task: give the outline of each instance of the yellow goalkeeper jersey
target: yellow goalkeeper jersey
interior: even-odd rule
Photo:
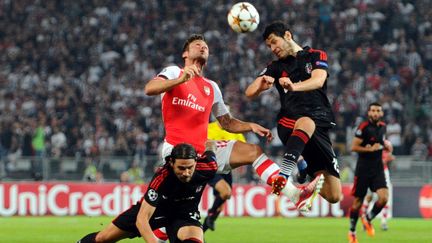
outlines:
[[[222,128],[218,122],[219,121],[215,121],[208,124],[208,139],[215,140],[235,140],[245,142],[247,141],[242,133],[231,133],[224,130]]]

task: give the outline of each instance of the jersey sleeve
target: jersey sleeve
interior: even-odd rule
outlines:
[[[259,77],[264,75],[269,76],[276,78],[274,79],[279,78],[275,62],[271,62],[271,63],[267,65],[267,67],[262,70],[258,75],[258,77]]]
[[[357,128],[355,132],[355,137],[356,137],[363,140],[366,138],[366,130],[365,132],[366,123],[361,123]]]
[[[181,69],[177,66],[169,66],[165,68],[158,74],[157,74],[156,78],[164,79],[168,79],[169,80],[178,78],[180,75]]]
[[[144,200],[149,204],[154,207],[156,207],[159,201],[164,189],[164,185],[167,180],[168,172],[169,172],[167,168],[161,168],[155,175],[151,181],[144,196]]]
[[[313,49],[312,51],[311,49],[312,57],[312,61],[311,59],[312,66],[312,70],[317,69],[321,69],[328,70],[328,63],[327,56],[326,52],[321,50],[317,50]]]
[[[205,176],[205,178],[209,180],[213,178],[216,173],[218,169],[218,165],[216,161],[216,155],[214,152],[210,151],[205,151],[202,156],[198,158],[196,168],[200,173],[201,175]]]
[[[219,87],[218,86],[214,81],[212,81],[210,82],[213,88],[214,92],[214,98],[212,108],[212,113],[215,117],[219,117],[228,113],[229,113],[228,109],[225,104],[223,100],[222,94]]]

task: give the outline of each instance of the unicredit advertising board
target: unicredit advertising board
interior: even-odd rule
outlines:
[[[146,186],[141,185],[109,183],[101,184],[79,183],[1,183],[0,188],[0,216],[34,216],[53,215],[57,216],[76,215],[98,216],[103,215],[114,216],[129,208],[133,204],[140,199],[145,191]],[[304,214],[297,211],[292,203],[285,196],[279,197],[270,194],[269,186],[251,185],[234,185],[232,197],[225,206],[223,214],[229,216],[235,216],[270,217],[274,216],[295,217],[341,217],[346,216],[353,199],[350,195],[351,185],[343,185],[344,198],[340,203],[330,204],[321,198],[315,201],[311,212]],[[426,184],[423,188],[417,187],[404,188],[404,194],[408,191],[412,194],[417,196],[417,198],[412,197],[399,200],[394,205],[393,216],[432,218],[432,186]],[[200,207],[202,212],[206,211],[213,201],[213,191],[207,188],[204,192]],[[417,204],[411,212],[407,212],[404,208]],[[402,215],[398,213],[398,207],[404,210]],[[399,188],[394,188],[395,196]]]

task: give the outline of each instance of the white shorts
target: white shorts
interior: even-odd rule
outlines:
[[[233,147],[236,142],[235,140],[218,140],[220,141],[215,141],[217,146],[216,153],[216,161],[218,165],[218,169],[217,173],[225,174],[229,173],[232,169],[229,162],[230,157]],[[172,150],[174,146],[164,141],[164,142],[162,146],[161,156],[162,154],[163,163],[165,163],[165,158],[170,155]]]

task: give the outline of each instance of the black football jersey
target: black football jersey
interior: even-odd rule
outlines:
[[[307,116],[314,120],[317,126],[326,127],[332,127],[335,125],[334,118],[330,103],[326,95],[327,85],[327,79],[321,88],[315,90],[303,92],[291,92],[283,88],[279,83],[279,78],[284,77],[289,77],[293,83],[301,82],[310,78],[311,74],[314,69],[328,69],[327,56],[325,52],[320,50],[316,50],[305,46],[303,50],[298,52],[296,56],[289,56],[285,59],[273,61],[260,74],[260,76],[265,75],[275,78],[275,86],[280,96],[281,108],[277,119],[284,117],[292,119],[297,119],[303,116]]]
[[[150,183],[144,196],[144,200],[151,205],[157,208],[157,211],[162,212],[169,217],[186,211],[197,210],[202,194],[207,183],[210,180],[215,176],[217,169],[216,157],[214,153],[207,151],[202,157],[198,159],[194,173],[190,181],[186,183],[182,182],[177,178],[168,162],[160,169],[156,173]]]
[[[376,124],[369,121],[365,121],[360,124],[357,129],[354,136],[362,140],[361,146],[365,146],[369,145],[371,146],[376,143],[380,143],[384,149],[384,143],[386,131],[386,124],[383,122],[379,122]],[[382,162],[382,149],[372,152],[366,152],[358,153],[358,160],[357,167],[364,167],[362,166],[369,167],[374,166],[379,168],[383,167]]]

